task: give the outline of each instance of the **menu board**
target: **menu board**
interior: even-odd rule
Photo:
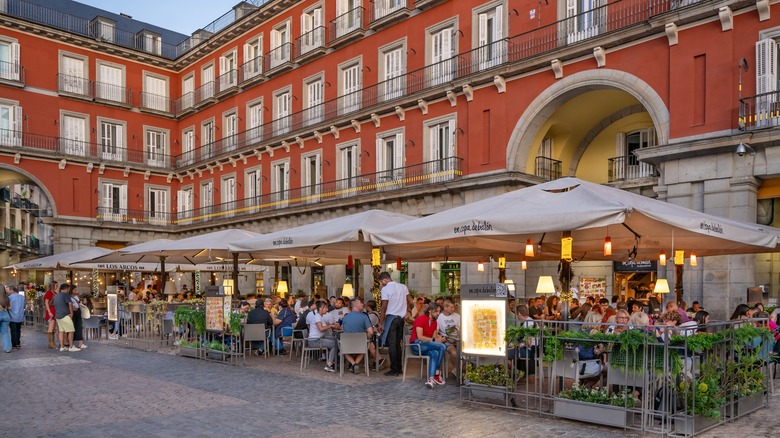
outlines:
[[[118,302],[116,294],[107,294],[107,303],[108,321],[118,321]]]
[[[506,328],[506,300],[499,299],[491,300],[464,300],[462,302],[462,351],[467,354],[498,356],[504,356],[506,352],[504,336]]]
[[[224,316],[223,297],[207,297],[205,298],[206,316],[206,329],[209,331],[223,331],[223,326]]]
[[[606,291],[607,287],[606,277],[581,277],[579,284],[579,296],[582,297],[588,295],[606,295]]]

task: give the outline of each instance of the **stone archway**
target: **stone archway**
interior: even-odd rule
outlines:
[[[40,189],[47,199],[51,208],[53,217],[57,215],[56,206],[53,195],[47,187],[34,175],[16,166],[0,163],[0,187],[4,187],[15,183],[28,184],[34,184]]]
[[[607,69],[600,69],[577,73],[566,77],[545,90],[531,103],[518,120],[510,137],[507,148],[507,170],[525,172],[526,163],[533,150],[535,138],[547,119],[569,100],[577,96],[590,91],[608,89],[622,90],[636,98],[648,112],[656,129],[658,144],[667,144],[669,136],[669,112],[663,100],[650,85],[638,77],[622,71]]]

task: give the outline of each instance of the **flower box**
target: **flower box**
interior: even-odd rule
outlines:
[[[555,398],[554,409],[554,415],[558,417],[610,426],[624,428],[629,424],[629,420],[631,413],[626,411],[624,407],[578,401],[567,399]]]
[[[759,409],[763,407],[765,402],[765,395],[761,394],[755,394],[747,397],[741,398],[734,402],[733,406],[732,417],[737,418],[745,415]]]
[[[681,414],[673,416],[674,422],[674,433],[678,435],[688,436],[692,436],[716,425],[721,421],[717,418],[709,418],[702,415],[696,415],[694,416]],[[723,415],[721,415],[722,420]]]
[[[477,398],[501,401],[506,402],[508,390],[503,386],[493,386],[477,383],[468,382],[465,386],[469,389],[469,398]]]
[[[200,356],[200,349],[195,347],[191,347],[179,346],[179,356],[190,357],[199,358]]]
[[[147,305],[143,304],[131,304],[126,306],[126,312],[136,313],[140,313],[145,311]]]
[[[206,352],[206,357],[209,359],[217,361],[225,361],[230,354],[230,352],[226,352],[224,351],[207,349]]]

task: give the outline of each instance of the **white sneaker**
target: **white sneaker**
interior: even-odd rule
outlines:
[[[89,347],[85,344],[83,344],[78,348],[82,349],[86,349]]]
[[[434,388],[435,384],[432,378],[429,378],[425,384],[426,387],[430,389],[432,389]]]
[[[60,352],[63,352],[68,351],[68,348],[64,347],[61,347],[60,350]]]
[[[80,348],[73,346],[69,348],[68,351],[73,352],[77,352],[81,350]]]

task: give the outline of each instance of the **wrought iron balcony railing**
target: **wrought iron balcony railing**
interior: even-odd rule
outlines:
[[[561,161],[542,156],[537,156],[535,159],[535,175],[543,178],[548,181],[557,179],[561,177]]]
[[[23,84],[24,84],[24,67],[20,65],[19,61],[14,62],[0,61],[0,80],[17,82]]]
[[[360,33],[366,30],[365,18],[365,10],[361,7],[357,7],[338,16],[330,22],[329,35],[329,44],[332,44],[338,40],[344,39],[354,33]]]
[[[61,73],[57,75],[58,81],[58,92],[78,96],[92,98],[94,97],[93,86],[92,82],[89,79],[78,76],[69,75]]]
[[[108,83],[99,82],[95,81],[94,84],[95,98],[104,101],[112,102],[128,106],[132,106],[132,90],[128,88]]]
[[[749,131],[780,126],[780,91],[774,91],[740,99],[740,110],[738,124],[740,129]]]
[[[314,52],[317,52],[317,49],[326,49],[326,29],[324,26],[320,26],[302,35],[296,39],[295,48],[295,58],[297,59],[304,55]]]
[[[140,95],[141,98],[140,109],[159,112],[168,114],[172,114],[173,100],[166,96],[147,92],[141,92]]]
[[[659,176],[654,165],[639,161],[635,155],[629,155],[627,156],[615,157],[608,159],[608,182],[626,181]]]

